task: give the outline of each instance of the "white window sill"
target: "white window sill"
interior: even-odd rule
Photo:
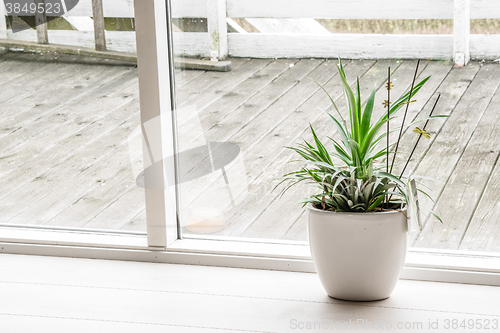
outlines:
[[[215,238],[209,239],[189,238],[175,241],[169,248],[148,248],[146,234],[122,234],[99,231],[62,230],[9,227],[0,227],[0,253],[39,255],[154,262],[214,266],[305,272],[315,272],[309,249],[306,242],[297,243],[273,241],[273,243],[250,239],[240,240],[234,239],[224,240]],[[449,251],[410,248],[401,277],[405,279],[478,284],[500,286],[500,254],[492,253]]]

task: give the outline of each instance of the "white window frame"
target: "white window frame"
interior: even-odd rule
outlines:
[[[145,188],[147,233],[115,233],[104,230],[84,230],[65,228],[35,228],[12,225],[0,225],[0,253],[59,256],[100,259],[106,259],[201,265],[308,272],[315,272],[307,243],[234,238],[230,239],[191,236],[187,239],[181,239],[177,222],[178,211],[177,188],[173,186],[166,190]],[[172,54],[169,50],[167,24],[168,4],[163,0],[135,0],[135,8],[141,117],[141,125],[156,117],[162,118],[161,125],[157,130],[158,135],[148,139],[156,140],[155,144],[161,147],[162,157],[172,156],[176,150],[175,119],[172,110],[173,92]],[[414,248],[409,250],[402,277],[406,279],[477,284],[500,286],[500,253],[492,253],[431,250]],[[145,175],[145,183],[153,182],[166,184],[168,179],[175,179],[175,162],[161,162],[157,170]],[[143,154],[149,154],[147,142]]]

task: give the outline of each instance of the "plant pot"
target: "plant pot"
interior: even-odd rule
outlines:
[[[370,213],[354,213],[325,211],[314,208],[310,203],[307,208],[309,242],[312,256],[317,273],[325,290],[330,297],[344,300],[357,301],[371,301],[384,299],[390,296],[397,283],[405,260],[407,248],[407,220],[406,211],[397,211]]]

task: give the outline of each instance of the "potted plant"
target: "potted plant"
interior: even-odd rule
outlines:
[[[390,68],[387,83],[388,97],[384,103],[384,114],[375,122],[371,122],[375,103],[375,88],[371,93],[363,109],[362,105],[358,77],[355,93],[348,84],[342,64],[339,59],[338,70],[350,117],[345,120],[332,98],[328,95],[337,115],[328,114],[337,132],[338,139],[328,138],[335,151],[329,151],[310,126],[314,142],[305,142],[297,147],[287,147],[297,153],[305,163],[298,170],[284,175],[281,183],[288,184],[282,192],[299,183],[310,183],[320,191],[301,201],[307,209],[308,231],[311,253],[319,278],[329,296],[343,300],[362,301],[380,300],[389,297],[395,287],[404,263],[407,249],[408,206],[414,193],[408,190],[407,178],[403,177],[404,168],[400,175],[392,174],[393,166],[403,129],[414,124],[404,125],[409,104],[429,77],[415,85],[418,63],[410,90],[398,98],[394,103],[390,103]],[[403,106],[407,106],[401,127],[390,130],[389,122]],[[417,121],[427,120],[423,129],[415,128],[420,138],[430,136],[424,129],[429,119],[442,116],[432,116],[432,110],[429,117]],[[388,133],[399,131],[398,141],[390,145]],[[390,165],[390,152],[394,156]]]

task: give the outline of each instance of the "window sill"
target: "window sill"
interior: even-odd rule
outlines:
[[[269,243],[262,240],[247,240],[197,239],[193,237],[175,241],[168,249],[160,248],[148,248],[146,234],[121,234],[102,231],[88,231],[21,228],[0,226],[0,253],[55,256],[167,263],[274,270],[304,272],[316,272],[306,243],[280,242]],[[401,277],[404,279],[500,286],[500,254],[492,253],[431,250],[410,248],[408,252],[407,259]]]

